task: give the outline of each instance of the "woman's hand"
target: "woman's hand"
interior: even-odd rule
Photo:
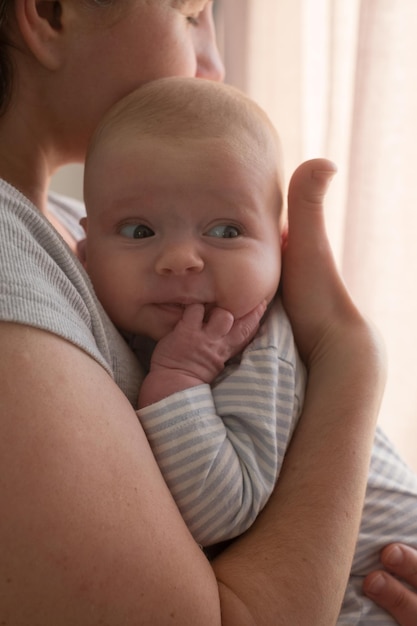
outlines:
[[[251,619],[236,621],[236,611],[229,623],[330,625],[336,623],[350,570],[362,511],[375,426],[385,380],[385,357],[378,334],[355,307],[338,273],[326,235],[322,205],[329,178],[335,173],[335,166],[327,160],[319,159],[301,164],[292,178],[289,194],[289,230],[283,252],[283,300],[293,326],[296,340],[309,370],[305,400],[301,416],[287,452],[277,485],[269,501],[250,529],[214,560],[213,565],[219,580],[234,582],[227,588],[236,603],[249,609]],[[227,609],[223,608],[222,614],[227,624]],[[252,574],[248,579],[248,562]],[[268,616],[263,612],[268,606]],[[282,569],[276,566],[285,563]]]
[[[321,353],[328,344],[340,340],[346,343],[347,333],[352,325],[370,328],[355,306],[338,272],[326,233],[323,212],[324,199],[329,183],[336,172],[336,165],[325,159],[314,159],[301,164],[293,175],[289,186],[288,205],[288,231],[284,239],[282,284],[284,304],[291,321],[299,350],[308,367]]]
[[[367,576],[364,583],[364,592],[367,596],[393,616],[401,626],[415,626],[417,622],[417,550],[400,544],[391,544],[384,549],[381,554],[381,563],[389,571],[375,571]],[[409,583],[414,590],[411,590],[404,585],[402,581]]]

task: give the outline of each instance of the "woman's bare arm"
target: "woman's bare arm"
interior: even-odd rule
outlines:
[[[23,326],[0,323],[0,386],[1,408],[0,431],[0,539],[3,553],[0,562],[0,619],[9,626],[36,623],[43,626],[164,624],[228,626],[295,624],[324,625],[334,623],[349,570],[364,491],[372,435],[384,377],[384,364],[376,337],[336,282],[326,256],[316,265],[310,263],[311,253],[321,240],[320,225],[312,223],[316,241],[292,261],[301,267],[304,254],[305,280],[316,281],[321,296],[326,291],[330,302],[323,307],[307,292],[305,302],[312,301],[310,320],[295,320],[296,337],[300,338],[310,373],[305,409],[275,494],[253,528],[215,561],[212,569],[189,534],[162,479],[136,415],[121,392],[99,365],[77,348],[53,335]],[[305,196],[296,198],[295,214],[309,219],[310,198],[323,193],[322,183],[310,182],[308,171],[302,171],[297,187],[306,188]],[[289,311],[298,293],[297,288],[287,300]],[[294,238],[302,226],[293,220]],[[333,323],[325,325],[331,307]]]
[[[215,562],[215,572],[220,581],[230,580],[230,586],[243,602],[252,597],[251,611],[254,625],[284,625],[305,624],[322,626],[335,624],[343,597],[351,565],[361,513],[374,425],[380,403],[374,390],[383,388],[376,367],[381,358],[373,340],[365,338],[367,331],[358,327],[358,337],[352,328],[351,341],[357,343],[350,354],[340,345],[340,359],[333,361],[333,371],[328,370],[329,362],[311,372],[302,417],[291,444],[274,494],[254,525],[241,540]],[[363,347],[368,343],[369,353],[359,365],[354,355],[361,341]],[[271,612],[264,612],[268,605]]]
[[[76,347],[50,334],[22,326],[0,323],[0,344],[3,352],[0,361],[1,408],[0,435],[1,584],[0,621],[9,625],[38,624],[45,626],[90,625],[128,626],[135,624],[220,624],[217,586],[211,568],[189,534],[164,483],[133,409],[103,369]]]
[[[325,233],[322,207],[324,193],[335,167],[326,160],[315,160],[301,165],[292,179],[289,196],[289,236],[284,256],[283,279],[284,303],[291,319],[299,347],[308,365],[309,372],[308,385],[302,417],[289,450],[275,492],[263,513],[245,537],[215,563],[215,570],[220,581],[234,576],[233,585],[242,602],[251,596],[253,624],[305,624],[321,626],[335,624],[345,590],[360,520],[374,429],[385,381],[385,354],[379,336],[360,314],[352,302],[337,272]]]

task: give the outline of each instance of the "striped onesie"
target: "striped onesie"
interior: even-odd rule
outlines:
[[[234,538],[250,526],[269,498],[279,475],[284,456],[302,408],[305,383],[305,371],[297,352],[290,325],[279,298],[273,304],[256,337],[238,358],[233,359],[211,386],[203,384],[175,394],[137,412],[165,479],[188,526],[196,541],[204,547]],[[396,624],[394,620],[362,594],[363,576],[379,566],[379,552],[390,541],[400,541],[417,547],[417,477],[399,457],[379,427],[376,433],[361,526],[350,577],[337,625],[377,624],[381,626]],[[137,338],[133,347],[140,353],[140,342]]]

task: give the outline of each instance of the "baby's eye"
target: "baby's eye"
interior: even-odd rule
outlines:
[[[204,234],[210,237],[225,238],[235,238],[240,236],[241,232],[239,228],[235,226],[231,225],[216,225]]]
[[[155,234],[153,230],[149,227],[143,224],[126,224],[120,228],[120,234],[125,237],[135,239],[139,239],[151,237]]]

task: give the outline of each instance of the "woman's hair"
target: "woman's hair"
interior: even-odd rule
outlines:
[[[10,53],[10,49],[15,45],[11,38],[12,24],[12,16],[14,4],[14,0],[0,0],[0,116],[5,112],[9,103],[11,97],[13,85],[14,71],[12,60]],[[108,7],[114,4],[114,0],[80,0],[87,6],[99,6]]]
[[[0,0],[0,115],[6,110],[10,97],[11,93],[13,76],[12,65],[9,53],[10,42],[7,35],[9,18],[9,12],[11,8],[13,0]]]

